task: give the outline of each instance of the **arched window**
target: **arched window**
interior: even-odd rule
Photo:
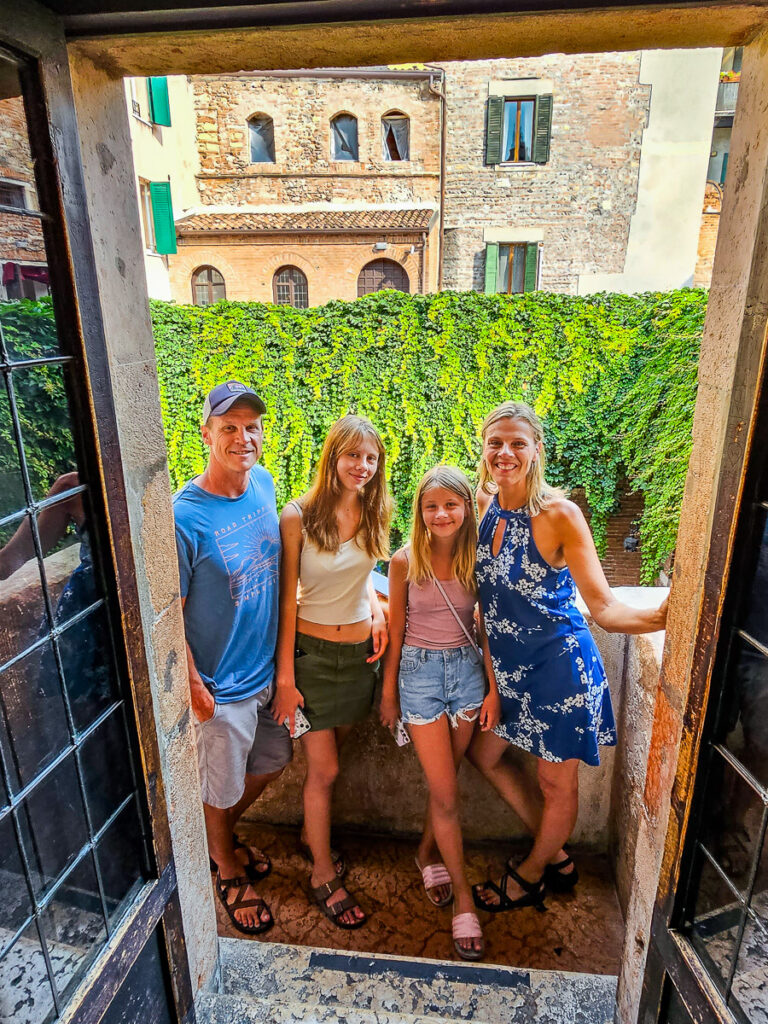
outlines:
[[[198,306],[207,306],[226,297],[224,276],[213,266],[201,266],[194,271],[191,278],[192,286],[192,302]]]
[[[255,163],[267,162],[268,163],[275,163],[274,124],[272,118],[265,114],[254,114],[248,121],[249,134],[250,162]]]
[[[275,304],[283,304],[303,309],[308,307],[308,285],[307,278],[301,270],[294,266],[283,266],[277,270],[273,278],[273,296]]]
[[[355,161],[359,160],[358,139],[358,127],[357,118],[350,114],[342,113],[335,116],[331,121],[331,159],[336,160],[346,160]]]
[[[410,283],[407,273],[400,264],[390,259],[377,259],[365,265],[359,275],[357,285],[357,297],[387,289],[392,289],[407,293],[410,293]]]
[[[382,153],[384,161],[409,161],[409,117],[400,111],[391,111],[382,117],[381,125],[382,131]]]

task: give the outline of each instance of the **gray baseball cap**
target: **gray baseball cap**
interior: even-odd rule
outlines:
[[[248,400],[261,416],[266,412],[266,405],[256,392],[238,381],[230,380],[215,387],[209,392],[205,400],[203,410],[203,423],[205,423],[211,415],[223,415],[237,400]]]

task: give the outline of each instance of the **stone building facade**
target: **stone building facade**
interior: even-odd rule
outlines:
[[[447,160],[445,174],[443,286],[458,290],[508,290],[488,278],[489,247],[527,246],[534,256],[524,287],[574,294],[604,290],[627,291],[679,287],[692,284],[719,63],[719,50],[556,55],[525,59],[446,63]],[[488,155],[489,114],[495,97],[507,109],[518,100],[528,100],[536,111],[532,138],[547,133],[544,152]],[[542,122],[539,112],[545,100],[550,104],[550,123]],[[669,226],[675,225],[675,246],[669,246]]]
[[[48,273],[40,220],[34,213],[38,210],[33,164],[29,148],[23,104],[19,97],[11,97],[0,100],[0,207],[7,207],[0,214],[0,300],[7,298],[36,298],[48,292]],[[19,209],[18,213],[11,212],[8,208]]]

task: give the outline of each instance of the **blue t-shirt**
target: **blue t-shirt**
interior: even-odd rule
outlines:
[[[186,598],[184,616],[186,636],[199,674],[219,704],[243,700],[267,686],[273,679],[277,633],[280,538],[273,479],[262,466],[251,468],[247,490],[239,498],[227,498],[209,493],[190,481],[174,496],[174,512],[182,597]]]

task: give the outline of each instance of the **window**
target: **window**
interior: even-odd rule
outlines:
[[[344,160],[355,161],[359,160],[358,149],[358,127],[357,120],[352,114],[340,114],[331,119],[331,156],[333,160]]]
[[[156,246],[150,187],[150,182],[139,178],[140,204],[140,209],[145,248],[152,252],[156,252]]]
[[[150,117],[149,98],[149,80],[146,78],[131,78],[129,81],[132,113],[137,117],[142,119],[148,121]]]
[[[211,266],[201,266],[192,273],[192,296],[193,304],[200,306],[206,306],[226,298],[224,277],[217,269]]]
[[[26,209],[26,203],[25,190],[23,185],[0,181],[0,205],[22,209]]]
[[[406,293],[410,293],[410,282],[407,274],[401,265],[391,259],[377,259],[364,266],[358,278],[357,287],[358,297],[387,289],[397,290]]]
[[[488,166],[503,163],[534,163],[543,164],[549,161],[553,96],[548,94],[531,96],[510,97],[493,95],[489,97],[487,108],[485,151],[485,162]]]
[[[285,266],[278,269],[273,278],[273,299],[275,304],[288,305],[302,309],[308,307],[308,285],[307,278],[301,270],[294,266]]]
[[[154,125],[171,126],[170,105],[169,101],[168,82],[166,77],[152,77],[147,80],[150,119]]]
[[[10,300],[39,298],[50,293],[49,284],[48,266],[21,264],[8,262],[3,265],[2,274],[2,288],[0,288],[0,297],[5,291],[5,297]]]
[[[250,152],[250,163],[275,163],[274,125],[273,121],[268,115],[258,114],[248,119]]]
[[[538,287],[539,248],[537,243],[528,243],[522,242],[509,244],[489,243],[486,247],[485,285],[485,294],[502,293],[509,294],[533,291]]]
[[[405,114],[395,111],[382,117],[382,153],[384,161],[409,161],[409,119]]]

